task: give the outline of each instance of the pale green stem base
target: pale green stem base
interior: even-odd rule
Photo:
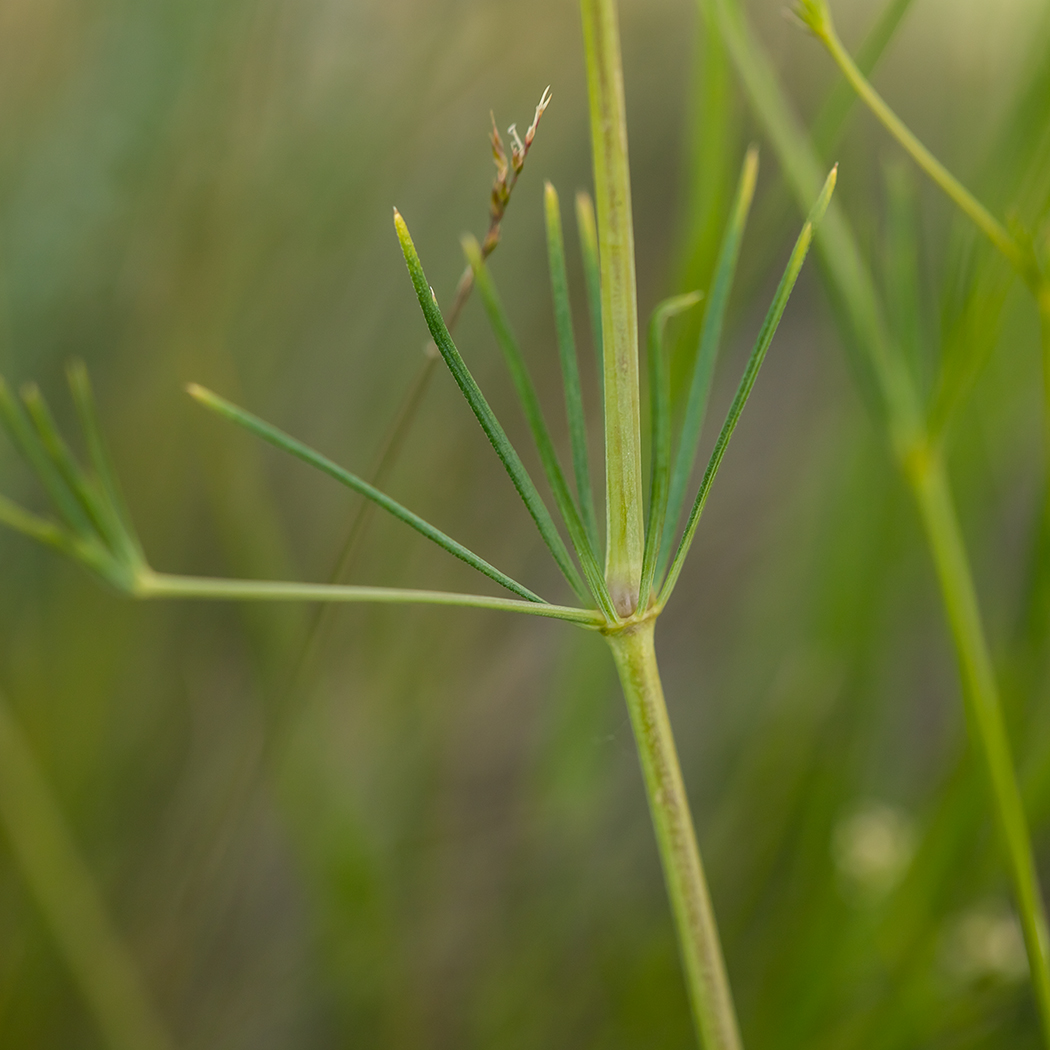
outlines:
[[[942,459],[935,451],[912,455],[905,463],[906,473],[914,491],[934,561],[959,660],[971,736],[987,774],[1021,922],[1031,973],[1031,981],[1046,1040],[1050,1043],[1050,966],[1046,915],[1038,881],[1029,832],[1012,758],[992,662],[981,622],[978,603]]]
[[[714,917],[658,671],[654,646],[654,619],[649,619],[607,636],[625,694],[645,782],[650,809],[677,930],[695,1022],[704,1050],[742,1050],[742,1044]]]

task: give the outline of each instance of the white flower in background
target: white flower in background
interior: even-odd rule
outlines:
[[[849,890],[869,900],[881,898],[898,884],[905,873],[914,853],[916,836],[913,819],[905,811],[880,802],[871,802],[863,805],[839,821],[832,835],[832,857],[839,873]]]
[[[1008,906],[1000,902],[986,902],[966,910],[949,924],[944,935],[942,949],[942,960],[945,970],[954,978],[965,984],[988,978],[1009,982],[1021,981],[1028,976],[1028,964],[1022,932],[1016,916]]]

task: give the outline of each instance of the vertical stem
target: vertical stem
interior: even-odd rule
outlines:
[[[1033,990],[1046,1039],[1050,1042],[1050,968],[1046,914],[1040,891],[1030,837],[1008,739],[990,653],[984,633],[976,595],[943,462],[937,451],[918,451],[906,461],[906,471],[916,497],[932,553],[958,657],[971,736],[986,772],[1020,917],[1030,967]]]
[[[654,647],[654,619],[649,619],[607,636],[625,694],[644,777],[646,791],[675,922],[695,1024],[703,1050],[741,1050],[742,1045],[717,930],[659,676]]]
[[[606,577],[615,606],[622,615],[630,614],[636,607],[644,547],[638,360],[638,335],[635,267],[624,92],[617,16],[614,0],[580,0],[588,80],[601,281],[607,498],[607,530]]]

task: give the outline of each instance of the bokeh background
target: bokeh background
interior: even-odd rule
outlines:
[[[0,534],[0,705],[6,743],[0,796],[0,1047],[118,1050],[131,1030],[160,1050],[370,1047],[668,1048],[694,1045],[673,934],[625,709],[601,639],[569,627],[472,610],[342,608],[302,663],[312,609],[133,603],[17,535]],[[571,197],[591,181],[579,15],[572,0],[0,0],[0,370],[14,383],[36,378],[72,433],[62,368],[71,356],[87,361],[129,503],[154,567],[168,571],[322,581],[330,574],[358,505],[348,492],[199,410],[181,388],[195,379],[366,474],[422,361],[425,332],[391,226],[392,204],[406,216],[439,299],[448,304],[463,263],[458,237],[487,228],[488,117],[525,127],[546,84],[554,93],[491,263],[564,449],[541,211],[544,178],[561,190],[596,462],[601,438]],[[951,646],[915,513],[852,374],[815,265],[804,272],[710,499],[693,555],[657,635],[671,712],[749,1048],[1035,1047],[1038,1042],[1026,965],[979,770],[970,757]],[[914,366],[930,385],[939,359],[970,332],[966,398],[949,427],[952,472],[1008,712],[1044,881],[1050,880],[1050,723],[1046,583],[1038,538],[1045,477],[1037,319],[1030,299],[865,113],[854,111],[835,150],[841,194],[877,276],[886,272],[888,203],[916,264],[892,300],[912,321]],[[704,284],[744,147],[761,136],[689,0],[624,0],[621,6],[642,316],[669,292]],[[874,78],[918,134],[1000,215],[1049,178],[1050,18],[1042,0],[913,0]],[[555,568],[449,376],[436,373],[386,487],[399,499],[541,593],[565,599]],[[800,221],[766,146],[704,445],[709,447]],[[354,582],[463,589],[478,585],[466,568],[397,523],[374,517],[351,570]],[[800,113],[811,119],[837,82],[830,59],[771,2],[755,0],[749,12]],[[460,348],[529,464],[536,464],[493,339],[473,301],[457,329]],[[6,442],[0,442],[0,490],[37,509],[44,497]],[[855,49],[881,10],[873,0],[841,0],[833,5],[845,41]],[[976,333],[962,322],[978,266],[996,306]],[[679,380],[694,344],[686,324],[676,330]],[[135,989],[100,1013],[98,988]]]

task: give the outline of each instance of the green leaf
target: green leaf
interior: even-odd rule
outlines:
[[[91,523],[93,532],[101,537],[106,548],[114,552],[122,547],[120,526],[102,495],[84,474],[59,432],[54,419],[36,384],[28,383],[22,389],[22,400],[43,447],[68,489],[74,496]]]
[[[539,453],[547,480],[566,525],[592,595],[606,616],[615,621],[617,617],[593,548],[562,471],[530,376],[487,268],[482,259],[480,246],[474,238],[464,238],[463,247],[474,274],[475,282],[509,371]]]
[[[557,564],[579,598],[584,601],[588,600],[588,592],[551,517],[527,471],[488,404],[451,338],[423,269],[405,222],[395,208],[395,225],[408,270],[431,335],[452,375],[501,461]]]
[[[587,435],[569,293],[563,234],[558,196],[553,186],[548,181],[545,185],[545,212],[549,267],[557,338],[562,372],[576,486],[581,516],[593,551],[597,552],[600,547],[590,476],[587,449]]]
[[[73,531],[82,538],[88,538],[94,535],[94,529],[91,522],[80,503],[71,491],[11,392],[4,379],[0,376],[0,419],[12,442],[40,480],[59,513]]]
[[[814,229],[825,214],[835,186],[837,166],[830,171],[819,197],[813,206],[798,238],[755,344],[706,469],[683,535],[661,592],[659,604],[663,605],[673,591],[691,544],[710,489],[722,461],[730,439],[755,382],[757,375],[780,321],[812,240]]]
[[[121,490],[118,479],[99,427],[93,393],[86,367],[81,361],[72,361],[67,368],[67,377],[84,436],[92,467],[105,494],[108,505],[119,526],[121,552],[128,560],[145,562],[144,553]]]
[[[592,335],[598,372],[599,390],[604,402],[604,377],[600,269],[596,221],[593,202],[589,194],[584,191],[578,191],[575,201],[577,226],[588,299]]]
[[[710,294],[707,302],[677,450],[671,475],[666,514],[664,518],[659,548],[663,552],[656,573],[661,576],[669,558],[697,453],[719,349],[727,305],[734,278],[742,240],[756,184],[758,167],[758,150],[752,146],[745,156],[732,209],[724,232]]]
[[[188,384],[187,392],[201,404],[273,445],[315,467],[370,500],[444,549],[507,589],[532,602],[540,603],[544,600],[456,541],[362,479],[334,463],[318,452],[275,427],[197,384]]]
[[[663,335],[667,320],[695,305],[702,299],[702,293],[694,292],[664,300],[653,312],[649,326],[647,351],[651,410],[651,448],[650,497],[638,608],[641,612],[647,608],[652,589],[664,527],[669,489],[671,444],[670,391],[667,363],[664,358]]]

